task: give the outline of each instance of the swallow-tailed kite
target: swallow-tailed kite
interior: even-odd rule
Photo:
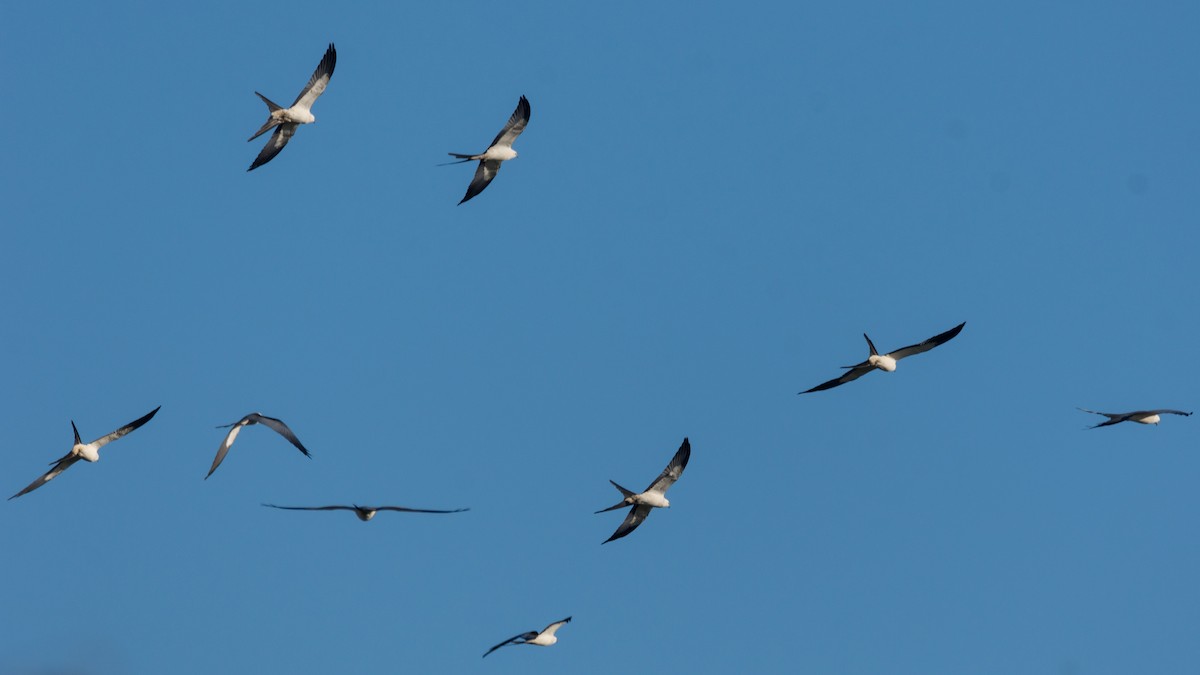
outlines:
[[[317,99],[325,90],[334,71],[336,63],[336,50],[331,42],[321,61],[307,84],[289,108],[284,108],[268,99],[259,92],[255,92],[269,108],[269,117],[265,124],[247,141],[252,141],[267,131],[274,127],[275,131],[247,171],[251,171],[273,159],[289,141],[300,124],[308,124],[317,121],[311,112],[311,108]]]
[[[51,469],[21,491],[9,498],[10,500],[35,490],[56,477],[81,459],[91,462],[99,461],[99,448],[137,429],[153,418],[161,406],[159,406],[144,416],[118,429],[87,444],[83,443],[73,420],[72,425],[74,433],[74,444],[71,450],[63,457],[52,463]]]
[[[481,154],[447,153],[461,160],[450,164],[463,163],[479,159],[479,165],[464,197],[459,203],[460,205],[482,192],[495,177],[502,162],[515,158],[519,155],[511,146],[526,126],[530,117],[530,105],[525,96],[521,96],[516,109],[502,130],[495,138],[487,150]]]
[[[375,507],[354,505],[336,505],[317,507],[278,506],[273,504],[261,504],[264,506],[278,509],[291,510],[318,511],[344,510],[353,511],[362,522],[370,521],[378,511],[388,511],[442,514],[468,511],[469,508],[446,510],[419,509],[396,506],[379,506]]]
[[[867,360],[856,365],[842,367],[848,371],[841,376],[818,385],[808,390],[798,393],[803,394],[830,389],[854,380],[876,369],[891,372],[895,371],[898,361],[907,357],[925,352],[950,340],[959,334],[965,325],[965,321],[953,328],[917,344],[908,346],[886,354],[880,355],[869,337],[863,333],[870,350],[870,355]]]
[[[638,493],[628,490],[611,480],[612,485],[621,492],[624,497],[622,501],[612,506],[596,512],[601,513],[628,506],[632,506],[625,519],[613,534],[602,544],[626,536],[639,526],[653,508],[670,508],[670,503],[665,497],[666,491],[677,481],[689,461],[691,449],[689,440],[685,437],[680,447],[666,468],[651,484],[645,491]]]
[[[311,455],[296,436],[285,423],[280,420],[262,415],[258,412],[247,415],[237,422],[225,425],[221,425],[215,428],[231,428],[220,446],[210,469],[205,479],[213,473],[221,463],[243,427],[260,423],[274,430],[290,442],[306,456],[311,457]]]
[[[558,629],[572,620],[570,616],[562,620],[550,624],[541,631],[529,631],[513,637],[498,644],[489,649],[483,656],[484,657],[503,646],[510,645],[523,645],[549,646],[558,642],[555,634]]]
[[[1171,414],[1189,416],[1193,413],[1170,409],[1163,409],[1122,413],[1107,413],[1077,408],[1088,413],[1106,416],[1108,420],[1088,428],[1096,428],[1108,426],[1128,421],[1143,424],[1160,424],[1160,414]]]

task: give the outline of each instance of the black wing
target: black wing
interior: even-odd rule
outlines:
[[[889,353],[888,355],[894,359],[899,360],[912,355],[922,353],[947,342],[957,336],[962,330],[966,323],[963,322],[953,328],[932,337],[918,344],[907,346]]]

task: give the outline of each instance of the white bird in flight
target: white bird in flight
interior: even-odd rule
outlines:
[[[1161,419],[1160,414],[1172,414],[1184,416],[1189,416],[1193,413],[1170,409],[1164,409],[1118,413],[1107,413],[1078,408],[1081,411],[1093,414],[1106,416],[1108,420],[1087,428],[1096,428],[1108,426],[1128,421],[1143,424],[1151,424],[1158,425]]]
[[[212,474],[222,462],[243,427],[260,423],[272,429],[289,441],[306,456],[311,459],[311,455],[292,431],[285,423],[278,419],[265,416],[257,412],[247,415],[237,422],[225,425],[221,425],[215,428],[231,428],[219,448],[206,479]]]
[[[953,328],[917,344],[908,346],[882,355],[878,353],[870,338],[864,333],[865,338],[870,350],[870,354],[867,360],[856,365],[842,367],[848,371],[841,376],[818,385],[808,390],[798,393],[803,394],[830,389],[854,380],[876,369],[891,372],[895,371],[898,361],[909,356],[925,352],[950,340],[959,334],[965,325],[965,321]]]
[[[278,509],[291,510],[318,511],[344,510],[353,511],[361,521],[366,522],[371,520],[378,511],[388,511],[443,514],[469,511],[469,508],[442,510],[420,509],[396,506],[383,506],[335,505],[315,507],[280,506],[272,504],[261,504],[264,506]]]
[[[529,631],[513,637],[498,644],[489,649],[483,656],[484,657],[503,646],[510,645],[523,645],[549,646],[557,643],[556,631],[565,624],[571,621],[572,617],[568,616],[567,618],[550,624],[541,631]]]
[[[681,445],[667,466],[645,491],[638,493],[628,490],[611,480],[612,485],[621,492],[624,497],[622,501],[610,507],[594,512],[601,513],[625,507],[632,506],[625,519],[613,534],[602,544],[626,536],[638,527],[645,519],[653,508],[670,508],[670,503],[665,497],[666,491],[677,481],[689,461],[691,449],[689,440],[685,437]]]
[[[10,500],[23,495],[40,487],[56,477],[81,459],[91,462],[97,462],[99,458],[98,450],[105,445],[120,438],[145,424],[157,413],[161,405],[144,416],[118,429],[87,444],[83,443],[75,423],[71,422],[74,433],[74,444],[71,450],[63,457],[52,463],[51,469],[21,491],[9,498]]]
[[[462,161],[448,163],[453,164],[479,160],[477,169],[465,195],[459,204],[466,202],[482,192],[495,177],[502,162],[515,158],[519,155],[512,147],[513,143],[526,127],[530,117],[530,105],[525,96],[521,96],[516,109],[502,130],[483,154],[472,154],[448,153]]]
[[[273,102],[257,91],[255,92],[269,108],[269,117],[265,124],[247,141],[252,141],[270,129],[276,129],[260,153],[247,170],[251,171],[273,159],[289,141],[300,124],[308,124],[317,121],[311,112],[311,108],[317,99],[325,90],[334,71],[336,63],[336,50],[331,42],[318,66],[307,84],[290,107],[284,108]]]

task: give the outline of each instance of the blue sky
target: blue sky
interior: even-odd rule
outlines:
[[[1098,420],[1074,409],[1198,408],[1191,346],[1200,330],[1194,296],[1200,103],[1195,4],[859,3],[845,5],[628,3],[204,4],[8,3],[0,9],[0,52],[9,66],[0,133],[4,226],[0,227],[4,441],[0,471],[12,495],[70,448],[72,419],[89,440],[162,405],[151,423],[44,487],[0,507],[4,612],[0,672],[50,674],[265,672],[610,673],[635,666],[665,673],[793,672],[877,674],[1193,672],[1200,662],[1195,417],[1083,432]],[[245,143],[267,113],[253,91],[289,103],[332,41],[339,65],[309,124],[271,164],[246,173],[263,142]],[[620,521],[609,479],[640,489],[660,472],[685,435],[693,442],[691,463],[669,498],[632,536],[600,547]],[[449,152],[483,151],[524,94],[533,116],[512,160],[483,195],[457,207],[474,169],[436,166]],[[966,320],[964,333],[941,348],[832,391],[796,396],[865,357],[864,331],[884,350],[914,343]],[[224,432],[213,428],[255,410],[287,420],[314,455],[310,462],[264,427],[248,428],[212,479],[203,480]],[[385,514],[364,525],[348,514],[277,512],[258,504],[385,503],[472,511],[444,516]],[[572,614],[555,648],[481,654],[500,639]]]

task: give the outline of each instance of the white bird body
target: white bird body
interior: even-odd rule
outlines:
[[[635,495],[631,499],[633,504],[638,504],[650,506],[656,508],[669,508],[670,504],[663,493],[651,490]]]
[[[895,358],[887,355],[871,355],[868,359],[869,364],[879,369],[889,372],[893,372],[896,370],[897,362]]]
[[[87,444],[77,444],[72,447],[71,454],[84,460],[93,463],[99,461],[99,447],[95,442]]]
[[[484,160],[506,161],[516,158],[519,154],[510,146],[505,146],[498,145],[490,147],[480,158]]]
[[[1130,421],[1143,424],[1158,424],[1161,420],[1159,413],[1143,417],[1134,417],[1130,418]]]

